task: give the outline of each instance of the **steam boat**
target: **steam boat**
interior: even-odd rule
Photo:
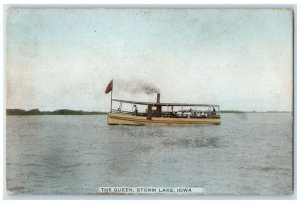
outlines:
[[[203,104],[170,103],[160,103],[160,93],[157,93],[157,99],[155,103],[149,102],[142,102],[122,100],[112,98],[113,86],[113,80],[111,80],[107,86],[105,92],[106,94],[111,93],[111,106],[110,113],[108,113],[107,122],[110,125],[195,125],[208,124],[217,125],[221,124],[220,113],[220,109],[219,105]],[[115,103],[119,104],[117,108],[113,108]]]
[[[221,124],[220,113],[220,109],[219,105],[203,104],[170,103],[160,103],[160,95],[161,94],[157,93],[157,99],[155,103],[147,102],[129,101],[125,100],[113,99],[111,97],[111,110],[107,118],[107,123],[110,125],[197,125],[208,124],[217,125]],[[113,108],[116,103],[118,104],[117,108]]]

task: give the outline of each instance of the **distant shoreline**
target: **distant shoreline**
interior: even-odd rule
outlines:
[[[287,111],[242,111],[228,110],[219,111],[222,113],[291,113],[293,112]]]
[[[27,110],[19,109],[6,109],[6,115],[17,115],[21,116],[32,115],[107,115],[108,113],[109,112],[93,111],[86,111],[78,110],[62,109],[51,111],[41,111],[38,109],[34,109],[26,111]],[[228,110],[224,110],[220,112],[223,113],[233,113],[237,114],[250,113],[291,113],[293,112],[285,111],[268,111],[264,112],[254,111],[244,111]]]
[[[30,115],[107,115],[107,112],[88,111],[77,110],[61,109],[53,111],[41,111],[38,109],[33,109],[28,111],[21,109],[6,109],[6,115],[25,115],[23,116]]]

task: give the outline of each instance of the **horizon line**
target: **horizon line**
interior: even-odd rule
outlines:
[[[87,112],[96,112],[107,113],[111,111],[94,110],[88,110],[76,109],[62,108],[50,110],[41,110],[38,108],[25,109],[21,108],[6,108],[6,110],[25,110],[23,111],[39,110],[41,112],[52,112],[60,110],[78,111]],[[225,110],[220,110],[220,112],[237,112],[248,113],[252,113],[257,112],[257,113],[274,112],[285,112],[292,113],[295,111],[281,110],[270,110],[266,111],[250,110],[246,110],[224,109]]]

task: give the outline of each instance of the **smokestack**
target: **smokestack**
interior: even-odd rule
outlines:
[[[160,103],[160,93],[157,93],[157,103]]]

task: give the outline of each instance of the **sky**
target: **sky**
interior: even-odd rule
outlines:
[[[134,93],[126,90],[130,83],[144,83],[151,84],[159,89],[161,94],[161,102],[174,102],[216,104],[220,105],[221,110],[262,111],[292,111],[293,97],[293,13],[286,9],[28,9],[9,8],[6,12],[5,42],[6,46],[6,108],[53,110],[64,108],[91,111],[110,111],[110,94],[103,93],[110,80],[114,78],[113,98],[128,100],[147,101],[156,101],[156,94]]]

